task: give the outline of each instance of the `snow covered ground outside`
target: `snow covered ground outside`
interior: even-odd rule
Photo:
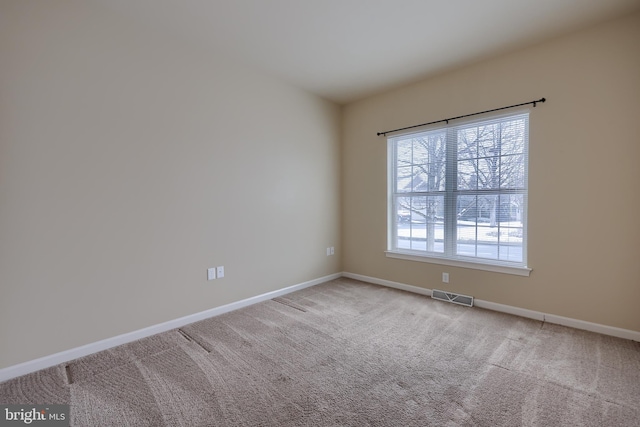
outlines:
[[[497,227],[489,227],[489,223],[479,223],[477,227],[475,222],[469,221],[458,221],[458,242],[471,242],[475,241],[491,243],[495,244],[499,243],[521,244],[523,240],[522,235],[522,222],[501,222]],[[397,230],[397,236],[401,239],[422,239],[426,240],[427,234],[426,223],[399,223]],[[434,238],[437,241],[443,241],[444,237],[444,227],[442,222],[435,223]]]
[[[521,222],[502,222],[499,227],[491,227],[481,223],[476,227],[476,222],[466,221],[458,221],[458,230],[456,250],[456,255],[519,262],[523,261],[522,236]],[[427,231],[425,223],[399,223],[397,229],[397,248],[420,251],[427,251]],[[443,222],[435,223],[433,252],[444,253],[444,233]]]

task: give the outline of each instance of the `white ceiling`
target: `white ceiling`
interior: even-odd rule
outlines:
[[[153,25],[212,48],[212,54],[221,53],[275,75],[295,85],[339,103],[345,103],[446,70],[529,45],[602,21],[640,10],[640,0],[296,0],[96,0],[105,6],[144,25]]]

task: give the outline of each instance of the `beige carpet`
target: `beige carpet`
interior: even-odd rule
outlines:
[[[0,403],[71,403],[72,426],[88,426],[640,426],[640,343],[624,340],[474,308],[435,301],[426,297],[343,278],[304,290],[12,380],[0,384]]]

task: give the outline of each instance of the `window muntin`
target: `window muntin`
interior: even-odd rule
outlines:
[[[409,252],[413,255],[478,262],[497,265],[526,266],[526,227],[528,140],[528,112],[499,117],[411,134],[390,137],[388,141],[390,150],[390,233],[389,250],[395,252]]]

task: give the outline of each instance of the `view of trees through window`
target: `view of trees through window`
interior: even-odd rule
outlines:
[[[393,234],[392,250],[420,251],[451,258],[470,257],[525,264],[526,184],[528,114],[514,116],[429,131],[418,134],[390,138],[393,155],[392,211],[397,215],[392,221]]]

